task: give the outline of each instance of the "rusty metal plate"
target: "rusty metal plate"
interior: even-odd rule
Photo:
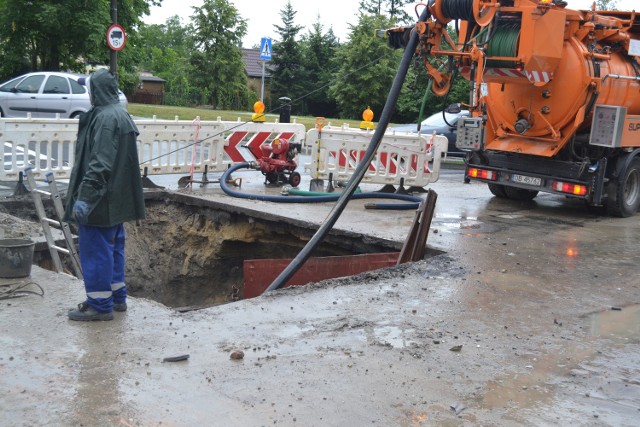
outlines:
[[[311,258],[289,279],[285,286],[303,285],[312,282],[333,278],[349,276],[364,272],[396,265],[399,255],[398,251],[390,253],[381,253]],[[243,266],[244,287],[243,298],[251,298],[261,295],[273,281],[286,267],[292,259],[260,259],[258,260],[245,260]]]

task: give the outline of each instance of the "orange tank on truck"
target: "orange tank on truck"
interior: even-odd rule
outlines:
[[[415,55],[422,57],[434,94],[448,97],[453,81],[460,76],[470,81],[470,97],[448,107],[449,113],[464,106],[471,111],[471,117],[458,121],[457,147],[467,152],[465,180],[485,181],[496,197],[524,200],[533,199],[541,191],[584,199],[589,205],[602,206],[612,215],[632,216],[640,207],[640,16],[633,11],[571,10],[560,0],[432,0],[415,8],[429,7],[429,18],[410,27],[390,29],[386,33],[392,47],[403,47],[409,31],[417,31],[421,38]],[[449,34],[446,28],[455,28],[457,39]]]

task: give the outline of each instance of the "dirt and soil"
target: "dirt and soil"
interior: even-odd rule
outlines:
[[[127,257],[128,261],[127,282],[131,295],[150,298],[171,307],[183,310],[193,307],[201,308],[236,300],[243,297],[242,261],[256,259],[289,259],[295,257],[314,232],[313,225],[302,221],[283,221],[281,217],[267,213],[258,216],[253,212],[219,204],[209,205],[200,199],[177,197],[173,193],[159,192],[146,198],[146,220],[142,226],[127,225]],[[336,231],[326,238],[315,252],[315,256],[349,255],[355,253],[391,252],[400,250],[398,243],[352,233]]]

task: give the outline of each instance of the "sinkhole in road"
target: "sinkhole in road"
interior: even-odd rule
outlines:
[[[213,306],[243,298],[243,261],[254,259],[282,259],[295,257],[313,235],[317,226],[304,221],[286,219],[266,212],[249,210],[209,200],[200,199],[181,193],[160,192],[155,196],[145,198],[147,219],[137,227],[127,226],[126,258],[127,262],[126,280],[130,295],[152,299],[172,308],[183,310]],[[314,252],[313,257],[335,256],[400,251],[400,243],[354,233],[333,230]]]

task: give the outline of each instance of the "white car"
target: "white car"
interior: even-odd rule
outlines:
[[[91,105],[87,88],[77,82],[84,75],[59,72],[34,72],[20,76],[0,85],[0,117],[24,118],[30,116],[34,118],[56,118],[57,114],[61,118],[74,118],[90,109]],[[124,94],[119,90],[119,101],[127,108],[127,100]]]
[[[429,117],[421,122],[421,128],[420,133],[424,135],[430,135],[434,132],[439,135],[445,136],[448,141],[448,156],[457,157],[461,157],[466,154],[456,147],[457,131],[457,123],[460,118],[469,117],[469,110],[463,110],[456,113],[438,112]],[[390,129],[396,132],[404,132],[417,133],[417,124],[409,124],[391,127]]]

